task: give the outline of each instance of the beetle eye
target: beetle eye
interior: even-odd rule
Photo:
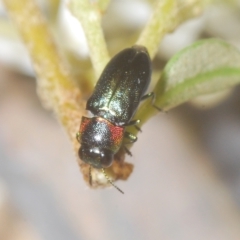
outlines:
[[[100,160],[102,168],[106,168],[110,166],[112,163],[113,159],[113,155],[111,151],[107,150],[103,150],[101,153],[101,158]]]
[[[78,153],[81,160],[88,164],[89,164],[95,168],[106,168],[110,166],[113,160],[113,156],[112,152],[106,149],[100,150],[98,149],[100,148],[90,148],[86,146],[82,145],[80,148]]]

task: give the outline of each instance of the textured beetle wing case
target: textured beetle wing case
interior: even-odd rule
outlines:
[[[151,77],[151,62],[146,48],[141,46],[132,46],[134,47],[125,49],[113,57],[111,61],[108,63],[95,87],[94,91],[87,103],[87,110],[90,110],[94,115],[98,115],[103,117],[118,125],[123,125],[129,122],[137,108],[141,99],[149,85]]]

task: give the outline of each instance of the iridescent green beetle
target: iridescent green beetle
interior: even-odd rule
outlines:
[[[114,56],[106,66],[96,85],[92,95],[87,102],[86,109],[90,111],[94,116],[93,118],[82,117],[82,120],[79,131],[77,134],[77,138],[81,146],[79,150],[79,155],[80,159],[91,166],[102,170],[108,181],[120,191],[109,179],[104,170],[112,164],[114,155],[122,147],[124,138],[128,138],[131,143],[136,141],[137,137],[125,130],[126,126],[139,124],[140,120],[131,120],[139,105],[140,101],[148,97],[153,96],[153,93],[144,95],[149,85],[151,77],[151,63],[147,49],[141,46],[132,46],[134,47],[125,49]],[[127,153],[130,153],[125,146]]]

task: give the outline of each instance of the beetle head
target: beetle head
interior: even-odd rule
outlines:
[[[108,167],[112,164],[113,160],[113,152],[107,149],[101,149],[103,148],[89,146],[85,144],[81,144],[83,145],[81,146],[78,153],[81,160],[95,168],[99,168],[98,169],[102,168],[106,168]]]

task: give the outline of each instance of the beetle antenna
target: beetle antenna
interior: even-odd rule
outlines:
[[[104,169],[105,168],[100,169],[102,170],[102,172],[109,183],[114,187],[120,192],[123,194],[125,193],[119,188],[111,181],[109,177],[106,173]]]
[[[91,169],[91,165],[89,165],[89,183],[91,187],[92,185],[92,178]]]

